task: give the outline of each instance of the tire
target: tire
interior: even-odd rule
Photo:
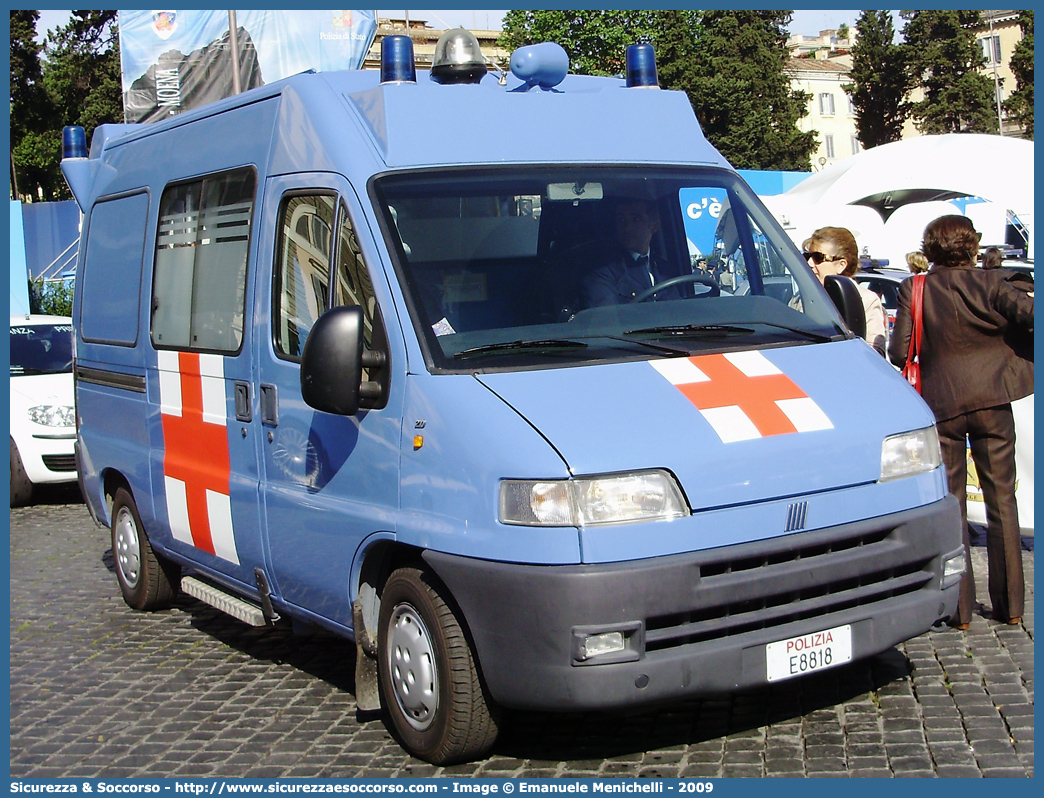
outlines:
[[[10,438],[10,507],[24,506],[31,501],[33,490],[33,485],[26,473],[14,440]]]
[[[498,711],[485,691],[470,645],[456,616],[443,598],[430,574],[416,568],[397,569],[388,579],[381,598],[378,652],[379,678],[383,706],[404,748],[413,755],[437,766],[479,759],[492,748],[498,733]]]
[[[116,574],[124,600],[133,609],[144,611],[162,609],[170,606],[176,596],[180,580],[180,575],[178,566],[158,557],[154,552],[149,542],[133,499],[127,489],[119,488],[116,492],[112,508],[112,549]]]

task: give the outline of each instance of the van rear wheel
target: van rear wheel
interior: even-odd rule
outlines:
[[[117,577],[124,600],[131,607],[138,610],[147,611],[169,607],[176,595],[180,569],[174,564],[160,558],[154,553],[146,535],[133,498],[125,488],[119,488],[114,497],[111,519],[112,549]]]
[[[485,692],[473,653],[459,621],[440,593],[434,579],[424,571],[413,567],[396,570],[388,579],[381,598],[378,659],[381,694],[385,710],[404,747],[412,754],[433,764],[442,765],[481,758],[494,745],[498,731],[496,707]]]

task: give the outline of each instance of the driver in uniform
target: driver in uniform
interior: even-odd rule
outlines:
[[[614,235],[616,246],[610,261],[590,273],[584,287],[584,307],[593,307],[630,303],[656,285],[679,275],[668,262],[651,252],[650,245],[654,234],[659,230],[660,224],[654,203],[642,200],[626,199],[618,201],[614,210]],[[657,300],[681,299],[693,295],[692,288],[686,285],[673,285],[665,288],[650,298]]]

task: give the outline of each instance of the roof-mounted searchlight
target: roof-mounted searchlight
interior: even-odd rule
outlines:
[[[482,54],[478,41],[474,34],[462,27],[445,31],[436,43],[430,75],[433,80],[440,84],[464,84],[479,83],[487,71],[485,58]]]

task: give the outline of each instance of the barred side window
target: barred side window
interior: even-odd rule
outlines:
[[[253,169],[241,169],[193,181],[167,186],[160,203],[153,285],[151,335],[155,346],[224,352],[238,352],[243,340],[247,265],[251,235],[256,177]]]

